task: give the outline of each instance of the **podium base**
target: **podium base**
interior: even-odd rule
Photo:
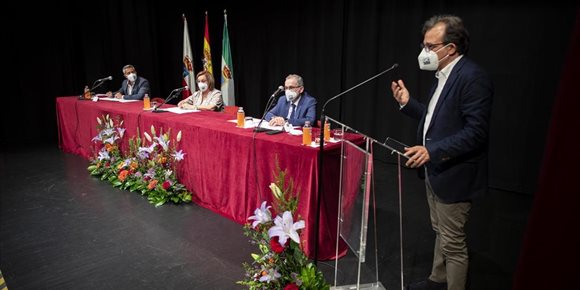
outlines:
[[[329,288],[332,290],[350,290],[354,289],[377,290],[386,290],[386,288],[382,285],[380,281],[375,283],[360,284],[358,288],[356,284],[337,286],[333,286]]]

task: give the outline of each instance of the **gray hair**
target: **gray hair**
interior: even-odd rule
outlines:
[[[135,69],[135,67],[133,65],[129,64],[125,65],[122,69],[122,72],[124,75],[124,71],[127,69],[131,68]]]
[[[287,81],[288,79],[292,78],[296,79],[297,85],[301,87],[305,86],[304,85],[304,83],[302,77],[296,74],[289,74],[286,78]]]

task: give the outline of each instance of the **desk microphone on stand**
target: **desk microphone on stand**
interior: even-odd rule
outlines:
[[[271,106],[272,105],[275,98],[280,92],[284,91],[284,87],[283,86],[279,86],[275,92],[271,95],[267,103],[264,111],[259,123],[258,124],[254,129],[254,133],[261,132],[269,131],[269,129],[263,128],[260,127],[260,126],[264,119]]]
[[[152,111],[154,113],[158,113],[167,112],[167,110],[163,110],[159,109],[162,105],[166,103],[172,99],[180,92],[188,89],[188,85],[183,87],[172,90],[169,95],[162,103],[155,105],[155,106]]]
[[[102,85],[105,81],[112,80],[112,76],[107,76],[109,77],[102,78],[95,81],[90,89],[79,96],[79,100],[89,100],[92,98],[90,97],[94,89],[95,89]],[[89,97],[84,97],[88,94]]]
[[[324,138],[324,130],[322,129],[324,125],[325,111],[326,106],[332,101],[351,91],[384,74],[388,72],[393,70],[399,66],[396,62],[389,68],[375,75],[352,87],[332,97],[325,102],[322,108],[320,118],[320,122],[322,127],[320,131],[319,161],[318,164],[318,182],[317,205],[317,209],[316,214],[314,234],[315,238],[314,245],[314,264],[317,265],[318,247],[318,238],[319,232],[320,214],[321,202],[323,195],[323,160]]]

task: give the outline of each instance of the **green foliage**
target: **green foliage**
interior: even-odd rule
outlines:
[[[253,261],[242,265],[246,273],[245,279],[237,282],[239,284],[251,289],[329,289],[329,285],[325,280],[323,275],[305,255],[301,248],[300,240],[288,238],[283,245],[279,242],[282,236],[281,232],[283,221],[288,224],[299,234],[300,229],[304,228],[304,221],[294,223],[298,202],[298,195],[294,191],[294,182],[288,179],[286,171],[282,171],[276,161],[276,173],[274,177],[275,182],[269,186],[274,197],[273,207],[278,214],[273,220],[271,216],[270,207],[263,201],[261,207],[255,210],[255,215],[250,217],[249,220],[254,220],[253,224],[248,223],[243,226],[244,235],[250,238],[251,242],[258,247],[259,252],[251,254]]]
[[[93,140],[95,144],[95,154],[87,168],[90,174],[108,181],[115,187],[133,192],[137,192],[147,197],[148,201],[156,206],[171,202],[177,204],[191,202],[191,195],[184,186],[178,182],[177,172],[177,163],[183,159],[184,153],[177,151],[176,147],[181,139],[181,131],[175,138],[171,138],[171,130],[164,133],[162,129],[157,136],[155,128],[151,126],[151,134],[144,132],[142,139],[137,130],[137,135],[129,139],[129,151],[124,155],[119,148],[124,136],[124,130],[121,126],[123,122],[106,115],[98,118],[98,134]]]

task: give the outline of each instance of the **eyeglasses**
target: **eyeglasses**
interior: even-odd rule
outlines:
[[[285,86],[284,89],[287,90],[291,90],[302,87],[300,86]]]
[[[445,45],[448,43],[443,42],[439,42],[441,43],[429,44],[420,43],[420,45],[419,45],[421,49],[425,49],[427,52],[431,51],[435,48],[441,45]]]

